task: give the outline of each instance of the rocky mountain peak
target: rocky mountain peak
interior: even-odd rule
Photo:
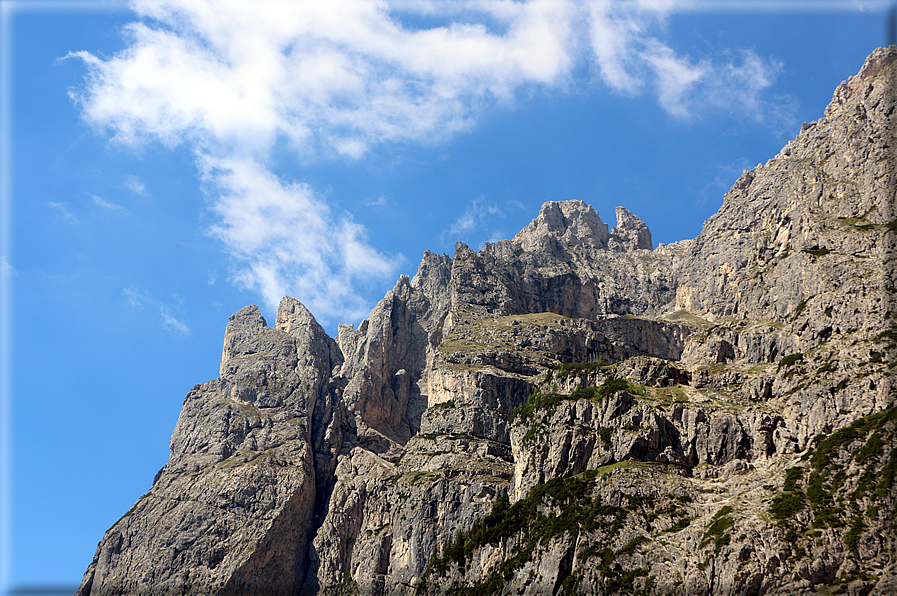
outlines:
[[[544,203],[538,216],[510,241],[518,245],[525,251],[529,252],[548,245],[553,241],[563,246],[590,245],[599,248],[606,248],[610,235],[607,224],[601,220],[597,211],[582,200],[575,199],[564,201],[551,201]]]
[[[611,237],[608,243],[610,249],[618,251],[625,251],[642,249],[653,250],[653,244],[650,230],[643,220],[623,207],[618,205],[616,212],[617,226],[611,230]]]
[[[859,74],[840,86],[825,118],[808,124],[775,158],[741,175],[698,237],[653,249],[650,231],[641,219],[619,206],[612,231],[583,200],[551,202],[512,240],[487,244],[479,253],[459,242],[453,258],[426,252],[414,280],[402,277],[358,327],[340,325],[338,346],[299,301],[284,297],[272,329],[254,304],[237,312],[226,326],[220,378],[196,386],[187,394],[171,440],[171,457],[148,491],[103,537],[78,596],[145,594],[400,596],[547,594],[716,596],[845,594],[882,596],[897,593],[897,445],[895,282],[897,161],[893,151],[897,47],[874,51]]]
[[[314,317],[310,311],[299,301],[292,297],[286,296],[281,301],[278,307],[275,323],[275,328],[283,331],[287,333],[291,333],[305,327],[316,324]]]
[[[336,344],[327,334],[309,310],[300,301],[286,295],[280,302],[276,316],[275,329],[282,331],[295,338],[300,349],[300,353],[304,355],[305,360],[310,361],[316,357],[321,357],[325,366],[332,367],[342,363],[342,357]]]
[[[837,115],[849,101],[857,89],[866,81],[880,74],[889,65],[897,59],[897,45],[892,45],[886,48],[882,47],[874,50],[866,59],[863,66],[857,74],[850,77],[836,88],[832,100],[825,110],[825,115],[829,117]]]
[[[246,339],[255,335],[258,331],[267,327],[267,322],[261,314],[258,305],[253,304],[243,308],[236,313],[230,316],[226,329],[220,369],[222,376],[226,369],[226,365],[230,359],[243,353]]]
[[[618,253],[641,249],[653,250],[653,245],[650,230],[642,219],[623,207],[616,207],[617,226],[610,230],[593,207],[581,200],[574,199],[565,201],[550,201],[543,204],[538,217],[517,234],[510,242],[528,252],[540,252],[559,255],[569,250],[608,249]],[[557,247],[566,249],[558,254]],[[493,247],[493,252],[502,252]]]

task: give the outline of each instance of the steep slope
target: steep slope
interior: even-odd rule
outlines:
[[[737,594],[835,592],[890,594],[897,591],[895,404],[892,379],[895,216],[894,106],[897,47],[874,51],[860,72],[838,88],[824,118],[809,125],[774,158],[741,176],[697,238],[653,249],[649,230],[639,218],[619,207],[612,230],[582,201],[549,202],[518,235],[474,251],[460,242],[453,257],[426,253],[413,280],[403,276],[358,328],[341,324],[337,341],[328,337],[301,303],[284,297],[271,329],[253,305],[232,316],[226,330],[220,377],[189,392],[171,441],[171,457],[148,493],[104,535],[78,594],[541,594],[552,593]]]

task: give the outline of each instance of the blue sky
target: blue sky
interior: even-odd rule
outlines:
[[[339,322],[359,323],[402,273],[413,275],[424,250],[451,254],[458,239],[478,248],[486,241],[510,237],[537,215],[543,201],[579,198],[593,205],[611,226],[617,204],[644,218],[656,243],[695,237],[742,170],[772,158],[806,121],[819,119],[837,84],[858,71],[866,55],[884,42],[888,2],[625,0],[304,2],[272,3],[137,0],[129,4],[3,0],[3,229],[4,319],[2,549],[0,588],[77,585],[103,533],[146,491],[168,455],[168,444],[184,395],[195,384],[216,378],[227,316],[249,303],[258,303],[271,323],[278,298],[287,293],[303,301],[332,334]]]

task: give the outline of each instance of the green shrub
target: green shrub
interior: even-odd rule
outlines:
[[[631,383],[627,379],[619,378],[614,378],[606,381],[599,387],[597,389],[599,397],[603,398],[622,391],[629,391]]]
[[[884,444],[881,438],[881,431],[877,429],[866,442],[863,447],[854,454],[854,458],[858,463],[863,464],[869,461],[870,458],[878,458],[882,451]]]
[[[848,550],[853,550],[855,547],[858,540],[867,527],[865,523],[861,517],[857,516],[852,520],[850,529],[844,538],[844,543]]]
[[[798,362],[802,361],[803,357],[803,353],[795,353],[783,357],[778,364],[778,369],[792,366]]]
[[[526,562],[531,560],[538,546],[546,544],[555,537],[568,533],[575,535],[581,532],[593,532],[600,529],[613,536],[622,529],[628,509],[602,504],[599,498],[592,497],[598,472],[591,469],[577,476],[553,479],[535,488],[523,499],[510,506],[506,498],[499,499],[493,505],[492,511],[484,518],[475,522],[468,532],[461,531],[440,557],[433,557],[423,577],[424,581],[432,574],[445,575],[454,563],[463,567],[477,549],[486,544],[500,544],[507,538],[517,535],[519,539],[510,556],[505,559],[489,578],[473,587],[456,590],[452,594],[474,595],[495,593],[508,578]],[[555,516],[549,512],[553,509],[559,511]]]
[[[645,543],[650,542],[649,538],[640,535],[635,537],[628,542],[624,547],[617,552],[617,554],[625,554],[629,555],[634,554],[637,549],[641,544]]]
[[[831,502],[831,498],[824,488],[823,483],[823,476],[814,472],[810,477],[807,488],[807,497],[811,504],[817,507],[821,507],[826,505]]]
[[[580,386],[575,389],[571,395],[570,394],[571,399],[592,399],[598,396],[598,392],[597,388],[593,387],[582,387]]]
[[[684,517],[677,520],[667,531],[672,533],[681,531],[690,525],[692,519],[688,517]]]
[[[728,515],[734,509],[730,506],[725,506],[716,513],[713,521],[703,536],[700,547],[702,548],[712,541],[714,544],[714,551],[717,555],[722,548],[730,543],[731,537],[728,532],[734,525],[734,519]]]
[[[809,299],[803,299],[797,306],[795,310],[791,320],[793,321],[797,319],[803,311],[807,305]]]
[[[529,419],[537,409],[553,407],[565,399],[569,399],[569,396],[552,392],[547,394],[542,394],[539,390],[535,390],[532,394],[529,395],[524,403],[514,408],[511,417],[512,421],[519,417],[523,419]]]
[[[894,484],[895,474],[897,471],[897,449],[892,449],[890,458],[883,470],[879,474],[879,482],[876,490],[874,494],[874,498],[885,498],[888,492]]]
[[[769,510],[770,515],[775,519],[782,522],[792,517],[804,508],[805,504],[805,498],[802,491],[797,490],[792,492],[784,492],[777,494],[774,498]]]
[[[786,470],[786,473],[783,491],[793,491],[798,489],[797,483],[802,477],[803,473],[803,469],[799,467],[793,467]]]
[[[613,428],[609,427],[601,427],[598,432],[603,444],[605,449],[611,449],[612,445],[611,438],[613,434]]]

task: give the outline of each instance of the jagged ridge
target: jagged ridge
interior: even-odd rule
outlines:
[[[358,329],[341,324],[337,341],[329,338],[299,301],[284,297],[272,329],[253,305],[233,315],[226,329],[220,379],[194,387],[187,396],[171,441],[171,457],[145,496],[106,533],[78,594],[458,594],[632,593],[711,594],[805,593],[830,585],[858,594],[895,592],[895,409],[891,375],[896,332],[892,323],[895,175],[893,114],[896,47],[874,51],[859,74],[838,87],[823,119],[810,124],[773,159],[742,175],[697,238],[653,249],[647,225],[621,207],[612,231],[583,201],[550,202],[513,240],[488,244],[478,253],[459,243],[453,257],[426,253],[413,280],[403,276]]]

